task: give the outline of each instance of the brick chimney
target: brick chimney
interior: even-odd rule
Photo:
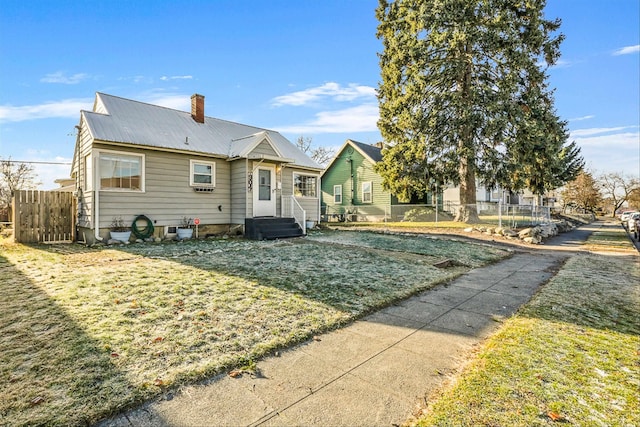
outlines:
[[[204,96],[199,94],[195,94],[191,96],[191,115],[194,120],[199,123],[204,123]]]

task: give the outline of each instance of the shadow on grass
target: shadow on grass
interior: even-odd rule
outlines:
[[[303,341],[318,333],[338,327],[372,311],[391,304],[464,272],[466,268],[439,269],[424,261],[427,257],[414,254],[386,253],[368,248],[343,247],[295,242],[257,242],[234,240],[226,242],[193,242],[122,246],[96,250],[75,245],[33,246],[28,248],[37,252],[30,261],[38,271],[37,283],[43,283],[50,295],[3,258],[3,285],[11,296],[2,325],[20,324],[20,345],[3,355],[7,362],[7,378],[15,378],[6,392],[12,414],[34,423],[69,424],[90,422],[161,392],[161,388],[145,387],[145,375],[163,375],[165,385],[173,386],[202,379],[274,350]],[[21,400],[18,387],[22,351],[38,362],[39,370],[47,374],[44,380],[29,370],[31,399]],[[36,268],[40,259],[62,264],[69,275],[65,280],[46,281],[47,268]],[[34,333],[31,324],[38,318],[47,337]],[[67,287],[65,297],[55,295],[56,287]],[[46,394],[40,402],[29,406],[41,391]],[[102,333],[105,328],[119,331],[111,336]],[[12,343],[4,343],[0,350],[10,350]],[[110,317],[103,322],[96,313]],[[112,352],[128,356],[112,358]],[[68,306],[75,319],[62,308]]]
[[[115,397],[122,406],[131,402],[133,397],[125,375],[112,365],[110,353],[85,333],[81,327],[41,288],[35,284],[5,258],[0,255],[0,347],[0,423],[4,425],[85,425],[109,414],[114,408],[110,403]]]

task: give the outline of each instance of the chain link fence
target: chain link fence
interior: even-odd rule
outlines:
[[[459,213],[462,205],[446,202],[437,206],[433,204],[406,204],[379,206],[367,205],[337,207],[323,207],[322,214],[322,222],[426,222],[434,223],[452,221]],[[490,202],[482,202],[472,205],[465,205],[468,212],[477,216],[477,222],[483,224],[514,228],[549,223],[551,222],[551,208],[546,206],[520,205],[512,205]]]

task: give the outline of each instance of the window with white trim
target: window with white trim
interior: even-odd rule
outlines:
[[[143,191],[144,185],[144,155],[105,151],[99,152],[99,160],[98,164],[99,172],[99,186],[100,190],[120,190]]]
[[[294,189],[294,195],[298,197],[317,197],[317,187],[318,177],[313,175],[306,175],[298,173],[293,173]]]
[[[334,185],[333,188],[334,203],[337,204],[341,204],[342,202],[342,185]]]
[[[215,163],[195,160],[190,160],[190,185],[194,187],[207,187],[211,188],[215,187]]]
[[[372,203],[372,183],[373,182],[369,181],[367,182],[363,182],[362,185],[362,202],[365,203]]]

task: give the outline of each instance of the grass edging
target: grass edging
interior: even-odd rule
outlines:
[[[640,418],[637,402],[637,391],[640,384],[640,285],[640,275],[637,258],[594,255],[578,255],[569,259],[557,275],[514,317],[507,320],[498,332],[487,340],[477,355],[454,381],[425,411],[422,417],[412,422],[420,426],[496,425],[525,426],[540,426],[563,422],[579,425],[634,425]]]

